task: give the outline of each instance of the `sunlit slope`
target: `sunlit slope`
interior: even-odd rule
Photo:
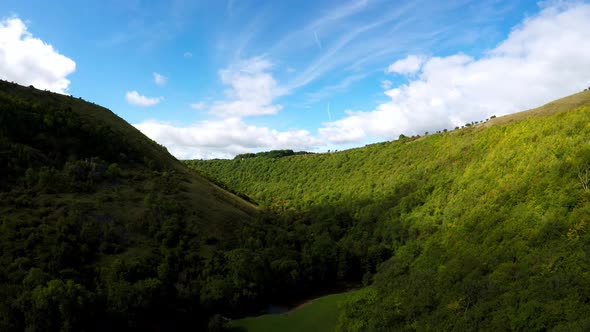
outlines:
[[[585,330],[590,324],[589,246],[590,236],[587,231],[590,213],[590,91],[585,91],[530,111],[497,118],[485,124],[415,139],[409,138],[335,153],[282,158],[256,158],[239,160],[190,161],[190,165],[237,191],[249,195],[262,204],[284,211],[307,211],[316,223],[332,219],[335,212],[355,221],[337,244],[369,260],[375,256],[385,258],[384,263],[368,270],[362,280],[373,285],[358,298],[345,305],[340,327],[344,330],[409,330],[428,331],[451,330]]]
[[[30,330],[156,329],[160,326],[182,326],[186,321],[204,325],[211,314],[200,301],[200,292],[205,281],[201,273],[204,264],[215,250],[234,247],[241,224],[252,222],[258,213],[256,207],[213,184],[180,163],[164,149],[107,109],[79,99],[0,81],[0,318],[0,331]]]
[[[574,156],[558,153],[564,149],[572,149],[577,145],[585,143],[584,133],[587,108],[590,104],[590,90],[558,100],[536,109],[493,119],[483,125],[412,139],[374,144],[361,148],[332,153],[281,158],[259,158],[228,160],[188,161],[189,165],[226,185],[233,190],[244,193],[261,203],[291,205],[303,207],[348,200],[371,200],[396,194],[410,183],[423,182],[432,177],[443,175],[454,182],[460,181],[464,173],[472,168],[487,165],[486,172],[504,166],[516,156],[538,167],[556,160],[562,162]],[[508,172],[512,169],[505,169],[501,172]],[[500,163],[493,166],[487,163]]]
[[[497,124],[501,124],[533,117],[554,115],[559,112],[572,110],[581,106],[588,105],[590,97],[589,96],[590,90],[586,90],[579,93],[556,100],[540,107],[525,111],[515,113],[493,119],[484,124],[487,126],[491,126]]]

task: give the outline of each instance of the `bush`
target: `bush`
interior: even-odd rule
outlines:
[[[117,163],[113,163],[109,165],[106,172],[109,177],[112,178],[116,178],[120,176],[121,174],[121,170]]]
[[[225,321],[223,317],[221,315],[217,314],[210,318],[208,325],[208,331],[211,332],[220,332],[224,330],[224,325]]]

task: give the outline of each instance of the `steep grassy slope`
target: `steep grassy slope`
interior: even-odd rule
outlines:
[[[586,91],[554,102],[532,111],[495,119],[486,124],[420,138],[388,142],[336,153],[275,159],[261,158],[186,162],[193,167],[266,206],[285,212],[306,214],[309,225],[317,225],[309,241],[326,244],[323,264],[337,275],[361,276],[370,287],[348,303],[341,321],[341,330],[551,330],[580,330],[590,326],[589,236],[587,229],[590,207],[589,173],[590,167],[590,92]]]
[[[0,85],[0,330],[74,330],[182,328],[186,324],[206,324],[208,317],[222,307],[223,295],[213,298],[207,295],[207,279],[216,274],[206,268],[216,252],[237,247],[242,226],[254,222],[258,212],[254,206],[221,189],[185,167],[160,146],[105,108],[71,97],[37,90],[2,81]]]
[[[588,93],[590,90],[585,90],[585,91],[566,97],[554,101],[540,107],[492,119],[484,124],[486,126],[490,126],[498,124],[502,124],[525,119],[532,117],[545,116],[550,116],[560,112],[572,110],[582,106],[588,105]]]
[[[302,208],[321,205],[325,202],[374,200],[388,195],[387,191],[392,191],[414,173],[430,174],[432,169],[442,169],[451,162],[455,170],[444,170],[456,173],[471,163],[479,164],[480,157],[495,151],[498,143],[508,144],[503,148],[515,150],[523,147],[523,139],[535,140],[532,147],[539,152],[544,149],[535,141],[539,138],[552,147],[561,148],[560,141],[575,133],[576,144],[584,140],[582,132],[568,132],[558,126],[573,126],[567,123],[575,114],[561,116],[553,114],[565,110],[574,110],[580,106],[590,105],[590,93],[587,91],[550,103],[540,108],[493,119],[482,125],[414,139],[374,144],[363,148],[321,155],[307,155],[277,159],[259,158],[229,160],[193,161],[186,162],[203,173],[225,184],[230,188],[246,194],[261,204],[272,205],[282,204],[288,206],[295,205]],[[577,125],[583,128],[582,119],[575,119]],[[331,194],[342,198],[330,198]],[[518,122],[528,118],[532,121]],[[535,117],[542,117],[535,122]],[[516,126],[509,126],[512,121]],[[519,127],[522,132],[515,132]],[[556,137],[559,142],[552,142]]]

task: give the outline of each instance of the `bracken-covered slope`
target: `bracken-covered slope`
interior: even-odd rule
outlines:
[[[324,249],[323,266],[327,275],[361,277],[368,287],[346,302],[339,329],[352,331],[387,330],[403,331],[552,330],[566,331],[587,330],[590,325],[590,230],[590,91],[585,91],[536,109],[490,120],[467,128],[421,137],[407,138],[335,153],[277,158],[257,158],[230,160],[191,161],[187,164],[235,191],[249,196],[262,205],[279,211],[307,215],[307,224],[317,225],[307,241]]]
[[[240,227],[256,219],[258,208],[222,189],[185,167],[165,150],[109,110],[76,98],[0,81],[0,331],[30,331],[79,330],[180,328],[189,324],[206,324],[208,317],[217,310],[205,293],[208,276],[204,268],[214,252],[237,246]]]

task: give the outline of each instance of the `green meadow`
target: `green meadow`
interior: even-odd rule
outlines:
[[[270,314],[236,320],[228,324],[229,331],[238,332],[263,332],[282,331],[287,332],[304,331],[313,332],[334,331],[337,325],[340,312],[341,305],[345,299],[351,296],[354,291],[328,295],[307,302],[297,307],[286,313],[274,314]]]

